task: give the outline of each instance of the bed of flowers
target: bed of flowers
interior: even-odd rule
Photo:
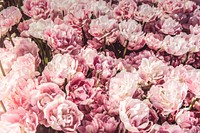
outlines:
[[[0,0],[0,108],[0,133],[200,133],[200,12],[200,0],[98,0]]]

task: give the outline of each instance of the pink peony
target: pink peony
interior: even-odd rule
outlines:
[[[92,99],[95,95],[97,90],[95,89],[97,88],[93,88],[94,84],[94,80],[92,79],[86,79],[85,75],[82,73],[77,73],[68,83],[66,87],[67,95],[67,99],[72,101],[77,104],[81,104],[86,105],[91,104],[89,103],[93,102],[93,99]]]
[[[17,7],[11,6],[9,7],[8,7],[0,12],[0,37],[8,32],[10,28],[20,21],[20,20],[22,16],[21,12],[20,11]]]
[[[162,44],[164,37],[164,35],[163,34],[159,34],[147,33],[145,37],[145,41],[149,48],[153,50],[160,50],[158,49],[162,48]]]
[[[150,110],[147,105],[143,102],[137,99],[132,99],[131,97],[127,97],[125,100],[120,102],[119,113],[120,120],[122,121],[126,129],[131,132],[143,132],[148,131],[151,125],[151,122],[149,120],[149,112]]]
[[[143,4],[139,6],[138,7],[136,11],[135,10],[134,19],[136,20],[144,22],[150,22],[155,20],[157,16],[158,17],[160,15],[161,11],[160,11],[156,8],[155,7],[151,7],[151,6],[147,4]]]
[[[73,53],[73,52],[77,53],[77,51],[80,47],[82,44],[82,38],[81,31],[77,31],[79,30],[73,28],[69,25],[63,24],[59,24],[61,25],[54,25],[47,27],[47,28],[44,32],[44,36],[48,43],[50,47],[54,50],[61,50],[63,52],[69,52]]]
[[[114,8],[113,13],[114,13],[114,17],[117,19],[123,19],[121,20],[126,19],[130,19],[134,17],[134,13],[137,7],[137,5],[135,1],[133,0],[124,0],[120,1],[118,5]]]
[[[23,130],[25,130],[27,132],[32,133],[36,132],[36,128],[38,124],[38,118],[35,112],[29,111],[26,110],[21,107],[20,107],[18,108],[16,109],[18,110],[9,111],[5,113],[2,116],[1,114],[1,119],[2,121],[6,121],[12,123],[12,124],[19,123]]]
[[[21,133],[20,123],[19,125],[19,123],[15,123],[13,124],[9,122],[5,121],[0,121],[0,132],[3,133]]]
[[[178,125],[172,124],[167,123],[169,122],[164,122],[161,126],[156,124],[154,125],[153,126],[150,132],[151,133],[184,133],[184,132]]]
[[[181,106],[183,101],[186,97],[188,89],[187,85],[178,81],[174,80],[167,80],[162,86],[157,85],[153,85],[150,89],[148,96],[149,97],[151,102],[152,102],[153,106],[162,111],[162,114],[166,115],[173,112],[177,111]]]
[[[61,130],[66,133],[70,132],[74,132],[81,123],[81,121],[83,118],[83,113],[78,110],[77,105],[70,101],[66,100],[63,98],[58,98],[51,102],[47,104],[47,105],[44,110],[44,118],[46,118],[49,124],[53,129],[61,131]]]
[[[125,47],[127,47],[128,50],[137,50],[141,48],[145,45],[144,37],[144,33],[142,31],[142,26],[137,22],[134,20],[130,19],[127,21],[122,21],[119,25],[119,29],[120,31],[119,36],[119,40],[121,44]]]
[[[138,84],[137,86],[139,78],[139,77],[137,73],[135,72],[123,72],[123,71],[119,73],[114,77],[110,79],[109,90],[109,94],[110,98],[115,100],[118,101],[122,101],[126,99],[128,97],[132,97],[137,89],[138,89]]]
[[[30,17],[34,18],[35,19],[43,18],[45,19],[49,16],[50,10],[50,4],[51,4],[49,0],[33,0],[35,1],[29,0],[24,0],[23,3],[22,9],[24,13]]]
[[[56,54],[53,58],[47,65],[44,70],[42,74],[42,82],[52,82],[58,84],[60,86],[62,86],[64,84],[65,80],[66,77],[68,81],[69,80],[73,77],[76,72],[78,65],[78,61],[74,59],[68,54]]]
[[[118,34],[118,25],[116,20],[114,19],[110,19],[107,15],[105,16],[100,16],[100,17],[96,19],[92,19],[91,23],[90,24],[90,28],[88,32],[98,41],[104,44],[104,43],[107,44],[114,43],[116,41]]]
[[[182,109],[182,110],[179,111],[176,115],[176,123],[182,128],[186,130],[190,129],[195,128],[196,125],[197,127],[198,122],[198,118],[196,117],[195,119],[195,113],[193,112],[187,111]]]
[[[168,68],[167,64],[166,64],[160,60],[156,58],[152,57],[148,58],[150,59],[144,58],[143,58],[140,66],[139,67],[138,74],[139,72],[140,78],[144,81],[141,81],[145,83],[143,84],[151,83],[155,83],[156,85],[156,81],[163,78],[166,73],[167,73],[168,69]]]

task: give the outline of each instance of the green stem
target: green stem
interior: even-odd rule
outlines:
[[[15,46],[11,36],[9,32],[7,32],[7,36],[8,36],[10,40],[12,45]]]
[[[126,42],[125,48],[123,52],[123,57],[125,57],[127,51],[127,47],[129,42],[128,40],[124,41]]]
[[[0,68],[3,76],[6,76],[5,72],[2,65],[1,60],[0,61]]]
[[[198,98],[193,98],[191,103],[189,107],[189,110],[192,110],[193,109],[193,105],[194,105],[197,100],[198,102]]]

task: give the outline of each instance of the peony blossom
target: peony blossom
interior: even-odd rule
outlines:
[[[127,97],[125,100],[120,102],[119,113],[120,119],[123,123],[126,129],[131,132],[135,132],[138,133],[144,131],[148,131],[149,127],[150,129],[151,122],[149,120],[149,112],[150,110],[147,105],[143,102],[137,99],[132,99],[131,97]]]
[[[13,124],[9,122],[5,121],[0,121],[0,132],[3,133],[21,133],[20,123],[19,125],[19,123],[15,123]]]
[[[157,85],[153,85],[150,89],[148,96],[149,96],[151,103],[152,101],[153,106],[162,111],[162,114],[166,115],[173,112],[178,110],[181,106],[183,101],[186,97],[188,89],[187,85],[178,81],[174,80],[168,80],[161,86]]]
[[[23,3],[22,9],[24,13],[30,17],[34,18],[35,19],[43,18],[45,19],[49,16],[50,10],[50,4],[51,4],[49,0],[34,0],[36,1],[28,0],[24,0]]]
[[[10,28],[20,21],[20,20],[22,16],[21,12],[20,11],[17,7],[11,6],[9,7],[8,7],[0,12],[0,37],[8,32]]]
[[[137,73],[135,72],[123,72],[123,71],[119,73],[114,77],[110,79],[109,90],[109,94],[110,98],[114,99],[118,101],[122,101],[126,99],[128,97],[132,97],[137,89],[138,88],[137,84],[138,84],[139,77]]]
[[[66,100],[62,98],[58,98],[51,102],[47,104],[47,105],[44,110],[44,118],[46,118],[49,124],[53,129],[61,131],[61,130],[66,133],[70,132],[74,132],[79,125],[81,124],[81,120],[83,119],[83,114],[77,107],[77,105],[72,102],[68,100]]]
[[[67,80],[71,79],[76,72],[78,64],[77,60],[73,59],[69,54],[56,54],[51,61],[51,62],[48,63],[43,72],[42,75],[43,82],[53,82],[59,85],[60,86],[65,83],[65,78],[69,79]]]

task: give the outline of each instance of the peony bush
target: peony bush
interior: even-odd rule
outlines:
[[[0,122],[0,133],[200,133],[200,128],[200,7],[200,2],[197,0],[0,0]]]

